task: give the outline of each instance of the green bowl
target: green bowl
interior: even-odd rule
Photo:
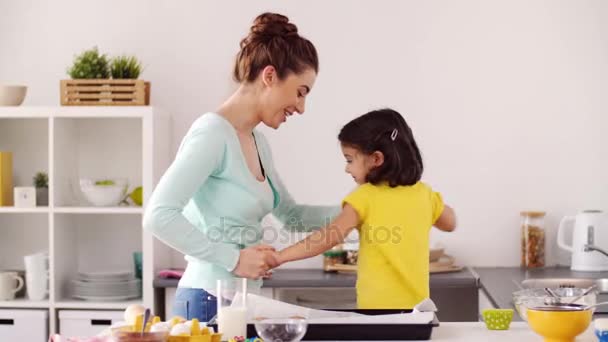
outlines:
[[[513,317],[514,311],[513,309],[485,309],[482,313],[483,319],[486,325],[489,330],[508,330]]]

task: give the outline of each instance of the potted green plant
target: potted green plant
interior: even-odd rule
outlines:
[[[122,56],[111,58],[104,54],[100,54],[96,46],[76,56],[72,65],[66,70],[71,79],[60,81],[61,93],[60,101],[62,105],[150,105],[150,83],[138,78],[143,69],[141,62],[135,56]]]
[[[136,57],[132,56],[120,56],[111,59],[110,66],[110,74],[113,79],[137,79],[142,71],[143,69],[140,61]]]
[[[68,75],[73,79],[105,79],[109,78],[109,63],[107,55],[104,54],[100,55],[96,46],[91,49],[87,50],[76,56],[72,65],[67,71]]]
[[[38,172],[33,178],[33,182],[36,189],[36,206],[48,206],[48,175],[44,172]]]

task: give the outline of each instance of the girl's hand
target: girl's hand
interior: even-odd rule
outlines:
[[[232,272],[237,276],[256,280],[265,276],[270,269],[278,266],[278,261],[276,260],[277,254],[272,246],[262,245],[252,246],[240,251],[240,256],[236,267]]]

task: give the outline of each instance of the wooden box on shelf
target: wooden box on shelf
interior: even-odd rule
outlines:
[[[90,105],[103,106],[140,106],[149,105],[150,93],[150,82],[136,79],[73,79],[71,80],[61,80],[60,85],[60,91],[61,105],[74,106]]]

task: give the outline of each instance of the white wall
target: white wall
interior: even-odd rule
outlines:
[[[59,83],[74,54],[95,45],[109,54],[133,53],[146,63],[143,78],[152,81],[152,103],[172,111],[174,120],[174,149],[192,121],[203,112],[215,109],[233,87],[229,75],[240,38],[245,35],[254,16],[267,9],[285,13],[299,26],[301,33],[314,41],[320,53],[321,71],[304,116],[290,119],[279,131],[266,133],[272,143],[277,166],[294,196],[302,202],[336,204],[353,186],[351,179],[343,173],[343,162],[335,137],[340,127],[354,117],[376,107],[391,106],[403,113],[415,132],[426,163],[425,179],[444,195],[446,201],[457,209],[460,225],[456,234],[432,234],[462,263],[477,265],[517,265],[519,261],[519,211],[526,209],[548,210],[549,262],[559,260],[553,239],[559,218],[583,208],[608,208],[608,115],[608,49],[608,1],[520,1],[350,1],[214,1],[108,0],[101,2],[69,0],[54,1],[0,0],[0,82],[28,84],[27,105],[58,104]],[[319,259],[303,265],[319,265]]]

